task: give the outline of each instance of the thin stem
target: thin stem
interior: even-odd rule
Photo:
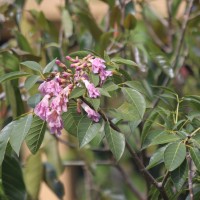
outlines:
[[[138,200],[144,200],[146,199],[135,187],[130,180],[129,176],[125,173],[124,169],[119,165],[116,165],[116,167],[119,171],[124,179],[127,185],[132,192],[136,196]]]
[[[186,158],[187,158],[188,166],[188,184],[189,188],[190,200],[193,200],[194,198],[192,182],[192,168],[191,170],[192,165],[192,161],[190,155],[188,154]]]
[[[135,162],[135,163],[147,181],[148,181],[156,187],[159,191],[164,200],[168,200],[168,198],[165,189],[163,188],[161,183],[157,182],[155,178],[150,174],[141,161],[139,157],[135,151],[136,150],[133,150],[127,140],[126,141],[126,147],[128,150],[130,154]],[[104,112],[100,109],[99,108],[98,112],[102,117],[104,121],[108,122],[111,128],[119,132],[121,132],[119,128],[108,118],[107,117]],[[87,104],[92,108],[94,109],[92,105],[86,100],[82,97],[80,99]]]
[[[65,167],[82,167],[86,165],[87,163],[85,161],[79,160],[77,161],[66,161],[61,164]],[[102,160],[98,160],[94,162],[94,165],[103,166],[111,166],[115,165],[115,162],[108,160],[100,161]]]
[[[170,174],[169,175],[169,171],[167,171],[163,179],[162,184],[163,189],[165,185]]]
[[[192,137],[193,136],[200,130],[200,127],[198,128],[192,132],[190,136]]]
[[[177,101],[177,105],[175,119],[175,123],[176,125],[178,121],[179,107],[180,102],[178,96],[178,95],[176,95]]]
[[[180,33],[180,37],[178,41],[174,55],[175,55],[175,59],[174,63],[172,67],[175,68],[177,65],[179,58],[182,46],[183,46],[183,42],[187,26],[189,20],[193,5],[194,1],[195,0],[189,0],[188,2],[188,6],[187,4],[186,9],[184,14],[184,18],[181,29]]]

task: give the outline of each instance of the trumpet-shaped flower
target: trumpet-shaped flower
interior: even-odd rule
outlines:
[[[59,135],[61,134],[61,130],[63,129],[63,122],[61,116],[56,110],[53,109],[47,113],[47,118],[46,120],[48,123],[51,133],[55,133]]]
[[[83,102],[81,105],[81,106],[85,111],[87,114],[88,118],[92,119],[93,121],[98,122],[100,118],[100,117],[99,113],[95,111],[91,108],[85,103]]]
[[[92,64],[92,70],[94,74],[95,72],[95,74],[100,72],[100,71],[105,69],[106,67],[104,63],[106,62],[102,59],[100,58],[93,58],[95,59],[91,59],[90,61]]]
[[[96,98],[100,96],[100,93],[98,89],[96,88],[95,87],[93,83],[91,83],[87,80],[83,80],[84,83],[86,87],[89,94],[89,97],[92,98]]]
[[[40,92],[44,95],[46,95],[47,94],[56,96],[57,95],[61,92],[62,89],[58,82],[54,80],[50,80],[52,81],[45,81],[40,85],[38,89],[39,89]]]
[[[49,101],[50,95],[45,95],[42,100],[38,103],[34,110],[35,114],[41,118],[41,119],[46,120],[47,113],[49,112]]]

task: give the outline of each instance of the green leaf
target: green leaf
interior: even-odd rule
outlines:
[[[15,158],[6,156],[3,162],[2,167],[2,182],[4,189],[5,194],[6,194],[9,199],[10,200],[25,200],[27,195],[26,192],[25,185],[23,179],[22,173],[19,161]]]
[[[89,119],[87,117],[83,117],[79,122],[78,124],[77,131],[77,137],[79,141],[79,144],[80,148],[81,148],[90,142],[98,133],[101,127],[102,126],[98,123],[94,123]]]
[[[76,136],[77,136],[77,125],[79,121],[82,117],[82,115],[77,113],[76,106],[75,104],[75,106],[71,106],[69,107],[67,112],[63,113],[62,117],[64,125],[64,129],[70,134]]]
[[[146,169],[148,169],[148,170],[157,165],[163,162],[164,160],[164,152],[167,146],[163,146],[165,147],[162,147],[156,150],[156,152],[151,156],[148,166],[147,165]]]
[[[91,73],[89,76],[90,81],[94,84],[95,88],[98,84],[99,86],[99,75]]]
[[[31,126],[33,116],[31,114],[29,115],[28,115],[19,119],[19,120],[14,121],[14,125],[11,133],[10,134],[10,143],[13,149],[17,154],[19,157],[19,153],[22,143],[24,140]]]
[[[178,141],[176,140],[180,140],[180,139],[176,134],[172,133],[171,133],[168,131],[162,131],[164,132],[160,132],[157,136],[153,138],[151,143],[149,144],[152,145],[163,144]]]
[[[36,84],[40,77],[41,76],[36,75],[31,75],[33,76],[29,76],[26,80],[24,86],[25,87],[27,91],[32,88],[35,84],[35,82]]]
[[[18,48],[19,46],[21,50],[26,51],[31,53],[32,51],[31,47],[28,41],[25,36],[20,33],[21,32],[15,31],[14,33],[16,34],[14,34],[18,43]]]
[[[4,158],[5,153],[7,145],[8,142],[10,138],[10,134],[14,126],[14,122],[12,122],[10,123],[1,130],[0,135],[0,167]]]
[[[177,190],[180,191],[186,180],[188,175],[188,167],[186,159],[184,161],[178,168],[171,172],[171,178]]]
[[[65,38],[68,38],[72,36],[73,32],[73,23],[70,15],[67,9],[63,9],[62,12],[61,19],[62,25],[64,32]]]
[[[42,120],[37,116],[35,115],[32,122],[31,127],[26,137],[26,143],[28,147],[32,154],[35,154],[37,152],[41,145],[43,140],[46,128],[46,122]]]
[[[91,98],[85,98],[90,104],[91,102],[91,104],[97,112],[98,108],[99,110],[100,104],[100,99],[98,98],[95,99]]]
[[[171,144],[166,148],[166,149],[164,153],[164,162],[166,167],[169,171],[173,171],[174,170],[181,165],[184,160],[186,156],[186,149],[185,145],[181,142],[176,142]]]
[[[86,91],[86,89],[85,88],[77,87],[75,88],[74,88],[70,94],[69,99],[76,98],[84,95]]]
[[[142,142],[143,144],[152,126],[159,114],[157,111],[158,110],[154,110],[146,120],[143,127],[141,139],[142,139]]]
[[[124,27],[129,30],[132,30],[136,27],[137,21],[134,15],[130,13],[126,16],[126,17],[124,21]]]
[[[146,104],[144,98],[140,93],[135,90],[128,88],[124,88],[126,87],[122,88],[122,93],[123,91],[124,96],[128,103],[130,103],[132,106],[132,110],[135,110],[135,116],[137,116],[137,119],[142,119],[145,112],[146,106]]]
[[[42,73],[42,68],[37,62],[33,61],[24,61],[26,62],[22,62],[21,65],[23,65],[31,69],[40,73]]]
[[[198,171],[200,171],[200,153],[199,149],[195,148],[196,147],[191,147],[190,150],[190,154],[193,161]]]
[[[117,131],[111,128],[109,124],[107,123],[105,126],[105,134],[109,147],[113,154],[116,160],[118,161],[121,157],[122,156],[125,149],[125,139],[124,135]]]
[[[0,76],[0,83],[4,82],[5,81],[16,79],[24,76],[30,76],[30,74],[24,72],[16,71],[17,72],[12,72],[4,74],[5,75]]]
[[[26,161],[26,163],[24,171],[24,177],[27,190],[28,194],[30,195],[31,199],[37,199],[39,194],[41,183],[42,182],[43,168],[41,157],[41,152],[36,152],[38,153],[34,155],[30,155]]]
[[[102,88],[98,88],[99,91],[101,95],[108,97],[111,97],[109,93],[104,89]]]
[[[43,74],[48,73],[50,72],[55,65],[55,63],[57,59],[56,57],[55,59],[51,61],[51,62],[47,64],[43,70]]]
[[[32,96],[27,100],[27,104],[32,108],[36,108],[35,107],[40,101],[42,97],[42,95],[40,94],[36,94]]]
[[[112,58],[111,61],[116,63],[119,64],[123,64],[131,66],[136,66],[137,67],[138,66],[134,61],[126,59],[119,57],[114,57],[116,58]]]
[[[117,90],[119,87],[111,81],[107,81],[103,86],[103,90],[104,89],[108,92]]]

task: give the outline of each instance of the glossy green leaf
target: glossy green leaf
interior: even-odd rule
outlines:
[[[63,113],[62,117],[64,125],[64,129],[70,134],[76,136],[77,136],[77,125],[79,121],[82,117],[82,115],[77,113],[76,104],[75,106],[71,106],[69,107],[67,112]]]
[[[200,171],[200,153],[199,149],[195,148],[196,147],[191,147],[190,150],[190,154],[193,161],[198,171]]]
[[[33,118],[33,120],[29,131],[26,137],[26,143],[28,147],[32,154],[36,154],[36,153],[40,147],[42,143],[44,136],[46,128],[46,122],[42,120],[37,116],[35,115]]]
[[[186,149],[185,145],[181,142],[176,142],[171,144],[166,148],[166,149],[164,153],[164,162],[166,167],[169,171],[173,171],[174,170],[181,165],[184,160],[186,156]]]
[[[90,82],[92,82],[96,88],[97,85],[99,85],[99,79],[100,81],[99,76],[100,75],[98,75],[91,73],[89,76]]]
[[[178,168],[171,172],[171,178],[177,190],[180,191],[187,179],[188,175],[188,167],[186,159],[184,161]]]
[[[141,139],[142,139],[142,142],[143,144],[151,128],[159,114],[157,111],[158,110],[154,110],[146,120],[143,127]]]
[[[105,126],[105,134],[109,147],[113,154],[116,160],[118,161],[121,157],[122,156],[125,149],[125,138],[123,134],[111,128],[109,124],[107,123]]]
[[[42,72],[42,68],[37,62],[33,61],[24,61],[26,62],[22,62],[21,65],[28,67],[28,68],[38,72],[41,73]]]
[[[97,135],[101,127],[102,126],[98,123],[93,123],[89,118],[85,117],[83,117],[79,122],[77,128],[77,137],[79,141],[80,148],[84,147],[87,144]]]
[[[75,90],[74,88],[70,94],[69,99],[76,98],[84,95],[86,91],[86,89],[84,88],[76,87]]]
[[[156,150],[156,152],[151,156],[148,166],[146,167],[148,170],[157,165],[163,162],[164,160],[164,152],[167,146],[163,146],[165,147],[162,147]]]
[[[176,134],[172,133],[171,133],[168,131],[162,131],[164,132],[160,132],[157,136],[153,138],[150,144],[151,145],[163,144],[178,141],[176,140],[180,140],[180,139]]]
[[[109,93],[104,89],[102,88],[98,88],[99,91],[102,96],[111,97]]]
[[[10,138],[10,134],[14,126],[14,122],[12,122],[10,123],[1,130],[0,135],[0,167],[2,163],[2,162],[4,158],[5,153],[8,142]]]
[[[137,119],[142,119],[145,112],[146,106],[146,104],[144,98],[140,93],[135,90],[128,88],[124,88],[126,87],[122,88],[122,91],[127,102],[132,105],[132,109],[136,110],[135,111],[135,115]]]
[[[27,91],[33,87],[37,82],[39,80],[40,76],[36,75],[31,75],[33,76],[29,76],[26,80],[24,86],[25,87]]]
[[[103,90],[104,89],[108,92],[117,90],[119,87],[111,81],[107,81],[103,86]]]
[[[98,98],[95,99],[91,98],[85,98],[93,107],[96,111],[99,109],[100,105],[100,99]]]
[[[9,199],[10,200],[25,200],[27,195],[22,173],[20,164],[18,160],[16,158],[12,157],[6,156],[3,162],[2,167],[2,182],[5,194],[6,194]]]
[[[126,59],[119,57],[114,57],[116,58],[112,58],[111,61],[117,63],[118,64],[122,64],[130,66],[138,66],[134,61]]]
[[[0,76],[0,83],[4,82],[5,81],[16,79],[24,76],[29,76],[30,74],[24,72],[16,71],[17,72],[12,72],[4,74],[5,75]]]
[[[26,116],[21,118],[18,120],[14,121],[12,130],[10,134],[10,143],[13,149],[17,154],[19,157],[19,153],[22,143],[24,140],[31,126],[32,121],[33,117],[31,113],[30,115],[26,115]]]
[[[26,164],[24,170],[24,178],[28,194],[29,194],[32,199],[37,199],[39,194],[41,183],[42,182],[43,168],[41,157],[41,152],[36,152],[38,153],[34,155],[30,155],[26,161]]]
[[[15,31],[15,34],[14,34],[18,43],[18,47],[19,46],[21,50],[26,51],[31,53],[32,51],[31,47],[28,41],[24,35],[18,31]]]
[[[43,70],[44,75],[45,73],[49,73],[55,65],[55,63],[57,59],[56,57],[55,59],[51,61],[51,62],[47,64]]]
[[[42,97],[42,95],[37,93],[38,94],[36,94],[32,96],[27,100],[27,104],[32,108],[36,108],[35,107],[40,101]]]

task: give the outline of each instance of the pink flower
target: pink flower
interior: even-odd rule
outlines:
[[[100,96],[100,93],[98,89],[96,88],[95,87],[93,83],[91,83],[87,80],[83,80],[84,83],[88,91],[90,99],[91,98],[96,98]]]
[[[107,78],[107,77],[112,76],[112,71],[106,70],[101,70],[100,73],[101,84],[103,84]]]
[[[47,113],[49,112],[49,101],[50,95],[45,95],[42,100],[38,103],[34,110],[35,114],[41,118],[41,119],[46,120]]]
[[[106,67],[104,63],[106,62],[102,59],[100,58],[96,58],[89,61],[92,63],[92,70],[94,74],[95,72],[95,74],[100,72],[100,71],[105,69]]]
[[[62,128],[63,130],[63,122],[61,116],[57,111],[53,109],[52,111],[51,109],[51,111],[47,113],[47,121],[51,132],[54,133],[58,134],[59,136],[61,133]]]
[[[88,118],[92,119],[93,121],[98,122],[100,118],[100,117],[99,113],[90,108],[86,103],[82,103],[81,105],[84,110],[86,111]]]
[[[73,86],[71,83],[70,85],[69,85],[62,90],[58,96],[53,99],[50,105],[51,108],[54,109],[60,114],[63,112],[67,112],[67,108],[68,98],[70,92]]]
[[[40,92],[44,95],[48,94],[52,95],[53,94],[55,96],[59,94],[62,89],[58,82],[54,81],[56,80],[53,80],[49,81],[45,81],[40,85],[38,89],[39,89]]]

